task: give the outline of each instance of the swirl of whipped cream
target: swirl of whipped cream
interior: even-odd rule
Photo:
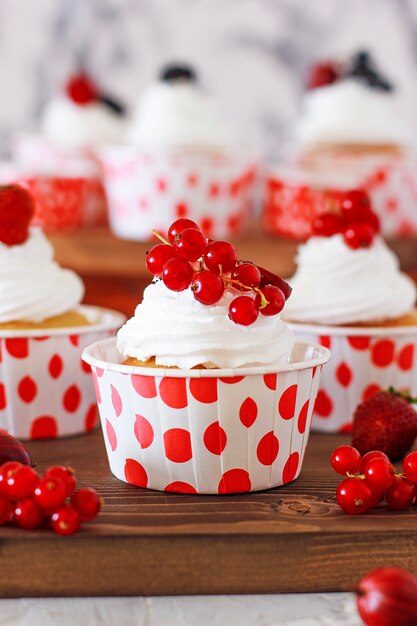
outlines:
[[[67,98],[60,97],[50,101],[43,111],[41,122],[41,129],[48,139],[60,145],[70,148],[80,148],[94,146],[98,144],[118,142],[122,141],[125,130],[125,122],[124,118],[114,113],[101,103],[90,103],[83,106],[78,105]]]
[[[122,355],[144,360],[156,356],[156,364],[163,366],[176,366],[183,369],[188,369],[200,364],[210,367],[225,368],[235,368],[243,366],[278,363],[288,360],[295,341],[293,334],[282,321],[279,315],[269,317],[260,315],[255,323],[247,327],[235,324],[228,317],[229,302],[242,292],[225,292],[222,298],[216,305],[206,306],[195,300],[191,288],[177,293],[166,288],[161,280],[148,286],[145,290],[142,303],[137,306],[134,316],[118,331],[117,346]]]
[[[293,292],[285,308],[285,319],[297,322],[337,325],[347,325],[351,323],[380,321],[397,318],[411,311],[416,301],[416,288],[411,278],[400,272],[398,259],[381,238],[377,237],[369,248],[352,249],[345,244],[342,235],[335,235],[329,238],[313,237],[299,248],[296,259],[298,268],[291,280]]]
[[[295,136],[303,144],[388,144],[410,145],[413,139],[410,135],[410,125],[406,115],[399,110],[398,96],[393,92],[387,92],[370,88],[352,79],[347,79],[342,81],[307,92],[304,97],[301,117],[295,128]]]
[[[134,115],[134,119],[128,134],[128,140],[139,147],[154,148],[180,148],[184,147],[193,148],[230,148],[237,145],[232,131],[222,119],[217,108],[212,100],[193,84],[159,82],[152,85],[145,91]]]
[[[79,304],[84,294],[84,287],[82,281],[73,271],[62,269],[53,259],[53,248],[41,230],[37,228],[31,228],[27,241],[20,245],[8,246],[0,242],[0,322],[23,321],[39,322],[72,309]]]

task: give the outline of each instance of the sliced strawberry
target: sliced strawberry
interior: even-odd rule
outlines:
[[[0,242],[9,246],[22,244],[27,240],[29,229],[29,225],[34,213],[34,202],[30,193],[25,189],[18,185],[10,185],[0,187]]]
[[[277,287],[282,291],[287,301],[290,296],[292,291],[292,288],[285,280],[269,271],[259,266],[257,266],[261,273],[261,277],[260,288],[261,288],[267,285],[273,285]]]

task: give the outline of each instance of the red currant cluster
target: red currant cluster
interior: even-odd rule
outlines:
[[[96,491],[90,488],[80,489],[75,491],[76,479],[72,470],[63,466],[53,466],[48,468],[41,478],[32,467],[15,461],[9,461],[0,466],[0,525],[4,525],[13,519],[18,526],[25,529],[34,529],[39,527],[49,518],[53,530],[57,533],[63,535],[69,535],[75,533],[80,527],[82,521],[91,521],[97,516],[101,507],[101,501]],[[65,504],[66,498],[70,498],[70,503]]]
[[[378,217],[371,208],[370,200],[368,194],[364,191],[358,189],[347,192],[342,198],[340,205],[340,211],[337,213],[328,212],[317,217],[313,222],[312,227],[312,231],[314,235],[328,237],[338,234],[343,234],[346,245],[353,249],[364,248],[369,247],[372,243],[376,234],[380,231],[380,222]]]
[[[402,466],[404,473],[397,474],[389,459],[383,452],[377,451],[368,452],[362,457],[356,448],[347,445],[343,445],[335,449],[330,459],[331,465],[335,472],[346,477],[338,486],[336,494],[337,502],[344,512],[350,514],[361,514],[378,505],[384,498],[389,508],[396,510],[405,510],[417,501],[417,452],[411,452],[404,458]]]
[[[168,239],[164,239],[159,233],[154,233],[163,243],[157,244],[147,253],[146,264],[149,271],[156,277],[161,278],[168,289],[181,292],[190,286],[196,300],[205,305],[214,305],[220,300],[227,288],[250,294],[238,296],[231,301],[229,308],[229,318],[237,324],[246,326],[254,323],[259,314],[270,316],[280,313],[291,293],[291,287],[281,278],[250,262],[238,260],[236,248],[228,241],[212,240],[206,238],[196,223],[188,219],[180,218],[172,224],[168,232]]]

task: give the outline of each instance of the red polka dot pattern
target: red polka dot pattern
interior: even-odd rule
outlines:
[[[246,470],[237,468],[235,469],[230,469],[223,474],[218,486],[218,493],[221,494],[240,493],[250,491],[251,485],[249,474]]]
[[[157,396],[157,391],[156,387],[155,378],[149,376],[131,375],[131,381],[132,385],[135,390],[141,397],[146,398],[153,398]]]
[[[69,336],[69,339],[72,345],[76,347],[79,345],[79,335],[74,334]]]
[[[309,405],[309,400],[307,400],[302,407],[299,414],[298,418],[298,422],[297,424],[299,433],[304,434],[306,427]]]
[[[320,346],[321,345],[329,349],[331,348],[331,337],[329,336],[320,336],[319,339]]]
[[[28,357],[29,353],[29,344],[28,339],[24,338],[9,338],[5,340],[5,346],[7,351],[9,355],[17,359],[24,359]]]
[[[187,397],[186,384],[185,379],[179,378],[171,378],[167,377],[162,379],[159,386],[159,394],[164,403],[169,407],[177,409],[181,409],[187,407],[188,402]]]
[[[264,465],[269,466],[274,462],[278,455],[279,449],[279,442],[273,431],[271,431],[265,435],[260,441],[257,447],[257,456],[260,463]]]
[[[336,370],[336,378],[340,385],[344,387],[348,387],[351,383],[353,375],[351,370],[349,366],[344,362],[339,364]]]
[[[395,346],[394,342],[388,339],[384,339],[375,343],[372,349],[371,359],[374,365],[381,368],[389,366],[392,362],[394,358]]]
[[[126,481],[131,484],[140,487],[146,488],[148,485],[148,477],[147,473],[142,465],[134,459],[128,458],[125,463],[124,469],[124,473]]]
[[[99,417],[98,414],[98,409],[96,404],[92,404],[88,409],[86,413],[84,422],[85,426],[85,430],[88,432],[92,430],[97,426]]]
[[[281,396],[278,406],[279,412],[282,418],[286,420],[290,420],[294,417],[295,411],[297,391],[297,385],[294,384],[285,390]]]
[[[37,394],[37,386],[34,380],[29,376],[27,376],[21,380],[18,386],[18,394],[22,401],[28,404],[32,403],[35,398]]]
[[[220,455],[226,447],[227,437],[225,432],[218,421],[217,421],[208,426],[204,433],[203,441],[205,446],[209,452],[216,455]]]
[[[194,398],[198,401],[204,403],[212,403],[217,401],[217,378],[192,378],[190,381],[190,391]]]
[[[195,487],[185,482],[180,481],[176,481],[171,483],[164,488],[164,491],[169,492],[188,494],[197,494]]]
[[[51,357],[51,358],[48,365],[48,369],[50,374],[53,379],[58,379],[61,374],[63,370],[63,361],[61,357],[57,354],[56,354]]]
[[[189,431],[179,428],[174,428],[165,432],[163,436],[166,457],[171,461],[177,463],[184,463],[188,461],[192,458],[192,454],[191,439]]]
[[[314,412],[323,418],[327,418],[331,415],[333,408],[333,403],[330,397],[325,390],[321,389],[317,392],[317,396],[314,407]]]
[[[111,393],[111,399],[112,403],[115,413],[116,417],[119,417],[122,411],[122,401],[119,393],[116,388],[112,385],[110,385]]]
[[[267,388],[271,390],[275,391],[277,386],[277,374],[272,373],[270,374],[266,374],[263,376],[264,382]]]
[[[347,337],[348,342],[353,349],[360,351],[366,350],[369,348],[370,344],[370,337],[364,336],[351,336]]]
[[[250,428],[256,420],[258,413],[258,408],[256,403],[251,397],[247,397],[244,401],[241,406],[239,412],[239,417],[241,422],[246,428]]]
[[[232,377],[220,377],[222,378],[218,379],[224,383],[232,385],[236,384],[244,379],[244,377],[242,376],[236,376]]]
[[[114,452],[116,450],[117,446],[117,438],[116,433],[110,421],[106,419],[105,424],[107,438],[112,451]]]
[[[135,421],[134,430],[135,436],[141,448],[144,449],[148,448],[153,442],[154,438],[154,432],[153,428],[151,424],[146,418],[142,416],[137,414],[135,417]]]
[[[398,355],[398,365],[401,370],[405,371],[409,371],[413,368],[414,364],[415,356],[415,348],[414,344],[408,344],[401,349]]]
[[[352,423],[349,422],[344,424],[339,428],[338,432],[345,434],[351,434],[352,432]]]
[[[80,404],[81,400],[81,394],[79,388],[75,385],[73,385],[68,388],[64,394],[63,401],[63,406],[68,412],[73,413],[77,410]]]
[[[300,456],[298,452],[293,452],[288,458],[285,464],[282,475],[283,484],[289,483],[289,482],[293,481],[297,473],[298,469]]]
[[[4,410],[6,407],[7,406],[6,397],[5,387],[4,384],[0,383],[0,411]]]
[[[50,416],[40,416],[32,422],[30,435],[31,439],[56,438],[58,435],[58,428],[57,421],[54,417]]]
[[[371,398],[372,397],[381,390],[380,386],[376,384],[370,384],[363,390],[362,395],[362,400],[366,400]]]

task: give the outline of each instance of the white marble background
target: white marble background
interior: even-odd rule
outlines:
[[[184,60],[195,64],[199,71],[204,87],[218,99],[223,110],[250,144],[270,155],[275,154],[282,138],[296,116],[306,69],[314,58],[335,54],[347,54],[364,47],[373,51],[382,69],[396,81],[401,97],[408,101],[417,93],[417,0],[0,0],[0,153],[6,153],[10,136],[17,130],[35,128],[39,112],[47,99],[58,92],[69,73],[81,62],[102,85],[131,105],[155,75],[160,65],[170,60]]]

